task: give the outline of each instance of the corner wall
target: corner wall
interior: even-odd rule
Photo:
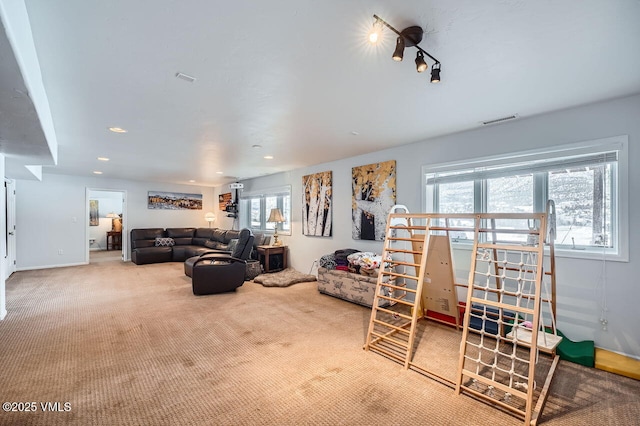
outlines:
[[[127,211],[125,211],[127,231],[137,228],[170,227],[207,227],[207,222],[203,219],[206,212],[213,209],[213,188],[187,185],[175,185],[110,179],[49,174],[45,173],[42,181],[32,181],[20,180],[16,182],[16,226],[17,244],[16,253],[18,270],[34,269],[85,264],[89,235],[86,202],[86,188],[105,190],[127,190]],[[151,210],[147,208],[147,191],[161,191],[203,194],[203,210]],[[126,249],[128,258],[130,250]]]
[[[630,262],[606,262],[606,293],[608,304],[608,331],[603,331],[599,323],[600,313],[599,277],[603,268],[602,261],[557,258],[558,293],[557,297],[558,327],[573,340],[593,339],[599,347],[640,358],[640,336],[636,328],[640,320],[636,303],[640,298],[640,288],[637,284],[637,272],[640,268],[640,227],[633,224],[634,213],[640,210],[640,94],[630,97],[569,109],[469,131],[426,140],[421,142],[274,175],[243,181],[246,190],[251,191],[290,184],[292,188],[292,236],[280,236],[290,249],[290,266],[302,272],[309,272],[314,260],[337,249],[350,248],[382,252],[382,242],[358,241],[351,239],[351,167],[395,159],[397,163],[397,203],[406,205],[411,212],[423,212],[422,166],[504,154],[627,134],[629,138],[629,190],[628,199],[631,222],[629,233]],[[301,223],[302,199],[302,176],[329,170],[333,171],[333,238],[303,236]],[[465,271],[458,270],[458,278],[466,281]],[[366,132],[362,132],[358,143],[366,143]],[[220,192],[229,192],[224,188],[216,188],[215,199]],[[465,257],[465,253],[456,253],[457,258]],[[223,227],[224,219],[215,225]]]

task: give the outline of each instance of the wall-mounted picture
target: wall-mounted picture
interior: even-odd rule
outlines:
[[[396,163],[394,159],[385,162],[356,167],[352,168],[352,238],[362,240],[376,240],[383,241],[386,227],[386,222],[389,211],[396,204]]]
[[[89,225],[92,226],[99,226],[99,201],[97,200],[89,200]]]
[[[148,209],[192,210],[202,210],[202,194],[193,194],[168,192],[148,191]]]
[[[332,236],[332,171],[324,172],[303,176],[302,180],[303,192],[302,207],[303,205],[302,220],[303,235],[320,236],[328,237]]]
[[[227,205],[232,202],[232,192],[227,192],[229,193],[225,193],[219,194],[219,208],[221,211],[225,211]]]

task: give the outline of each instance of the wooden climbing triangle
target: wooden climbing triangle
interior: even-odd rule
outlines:
[[[535,425],[539,419],[559,358],[554,351],[560,341],[555,324],[555,268],[553,248],[554,226],[547,213],[531,214],[489,214],[459,215],[391,213],[388,219],[382,259],[390,259],[381,267],[364,349],[376,352],[454,388],[457,393],[466,393],[522,418],[526,425]],[[427,313],[435,301],[436,308],[445,308],[454,315],[456,328],[462,328],[459,360],[455,381],[414,362],[416,326],[419,319],[428,318]],[[453,233],[474,238],[468,283],[464,286],[455,282],[449,239]],[[548,370],[538,369],[539,352],[551,354],[551,360],[544,365]],[[463,286],[467,296],[464,302],[458,300],[457,290]],[[390,306],[379,308],[378,298],[389,300]],[[459,324],[457,311],[464,308],[464,322]],[[473,227],[460,226],[459,223],[473,223]],[[389,296],[385,296],[382,287],[387,287]],[[545,255],[545,244],[550,247]]]

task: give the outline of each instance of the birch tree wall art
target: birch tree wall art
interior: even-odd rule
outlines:
[[[386,227],[386,222],[389,211],[396,204],[396,164],[395,160],[356,167],[352,168],[352,239],[371,240],[383,241]]]
[[[302,219],[303,231],[303,235],[332,237],[332,171],[324,172],[303,176],[302,180],[303,192],[303,215]]]

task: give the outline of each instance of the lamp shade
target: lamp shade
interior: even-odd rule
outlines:
[[[280,223],[285,222],[285,220],[279,208],[273,208],[275,209],[271,209],[270,215],[268,219],[267,218],[267,222],[273,222]]]
[[[205,220],[208,222],[214,222],[216,219],[215,213],[209,212],[205,214]]]

